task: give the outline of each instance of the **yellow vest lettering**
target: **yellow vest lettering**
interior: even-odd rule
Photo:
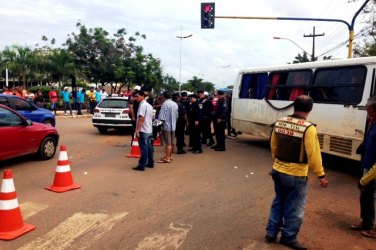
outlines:
[[[277,140],[277,146],[276,157],[280,160],[285,162],[300,163],[307,163],[307,158],[304,147],[304,134],[308,127],[313,124],[303,119],[292,117],[284,117],[275,122],[274,130],[276,134]]]

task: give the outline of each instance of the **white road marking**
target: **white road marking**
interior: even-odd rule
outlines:
[[[182,245],[188,233],[192,228],[193,226],[188,224],[170,223],[169,228],[169,232],[163,235],[156,233],[150,236],[145,238],[143,241],[138,244],[137,250],[149,250],[178,249]]]
[[[24,220],[34,215],[47,208],[48,208],[48,205],[40,204],[32,202],[24,202],[26,203],[20,204],[20,207],[21,211]]]
[[[124,213],[110,214],[96,213],[98,214],[91,214],[77,213],[72,216],[60,224],[52,230],[43,236],[38,238],[37,239],[22,247],[18,250],[43,250],[48,249],[61,250],[65,249],[70,248],[73,241],[77,238],[85,234],[90,233],[91,229],[96,231],[99,229],[104,231],[100,231],[99,235],[95,235],[95,237],[90,238],[90,240],[85,242],[85,245],[80,249],[83,249],[90,246],[94,241],[99,239],[102,235],[109,231],[115,224],[119,220],[128,215],[125,211]]]

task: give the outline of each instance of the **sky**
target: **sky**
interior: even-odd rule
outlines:
[[[137,44],[143,46],[145,53],[150,53],[161,61],[164,74],[169,74],[183,83],[195,76],[212,83],[218,88],[233,85],[240,70],[247,68],[282,65],[293,61],[295,56],[305,50],[311,56],[313,39],[303,35],[312,35],[314,26],[316,34],[325,34],[315,38],[315,55],[320,58],[324,55],[336,58],[346,58],[348,53],[347,42],[349,35],[347,26],[341,23],[303,21],[215,19],[215,29],[201,29],[200,14],[201,1],[195,0],[62,0],[2,0],[0,7],[0,50],[15,44],[33,47],[37,44],[43,45],[42,36],[56,39],[56,46],[62,45],[70,33],[77,32],[76,23],[80,22],[88,28],[101,27],[113,35],[118,29],[125,28],[130,37],[136,32],[147,35],[145,40],[139,40]],[[348,0],[239,0],[216,0],[215,5],[215,16],[279,17],[340,19],[350,23],[355,14],[365,1],[359,0],[352,2]],[[359,33],[364,26],[365,16],[358,15],[354,27],[355,34]],[[363,40],[359,34],[355,38],[355,42]],[[176,37],[193,35],[183,40]],[[272,37],[288,38],[277,40]]]

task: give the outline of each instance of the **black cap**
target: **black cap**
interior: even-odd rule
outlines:
[[[141,89],[141,90],[149,92],[151,91],[151,87],[149,86],[143,86]]]

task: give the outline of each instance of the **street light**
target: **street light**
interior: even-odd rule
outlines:
[[[280,37],[273,37],[273,39],[282,39],[287,40],[291,42],[299,48],[305,53],[311,57],[312,57],[311,54],[310,54],[295,42],[292,40],[288,38]]]
[[[190,34],[186,36],[182,36],[182,27],[181,29],[181,36],[175,36],[180,39],[180,59],[179,74],[179,95],[181,92],[181,69],[182,53],[182,40],[186,38],[192,37],[194,35]]]
[[[225,65],[220,67],[224,68],[223,69],[223,86],[225,83],[225,72],[226,68],[228,68],[232,65]]]

